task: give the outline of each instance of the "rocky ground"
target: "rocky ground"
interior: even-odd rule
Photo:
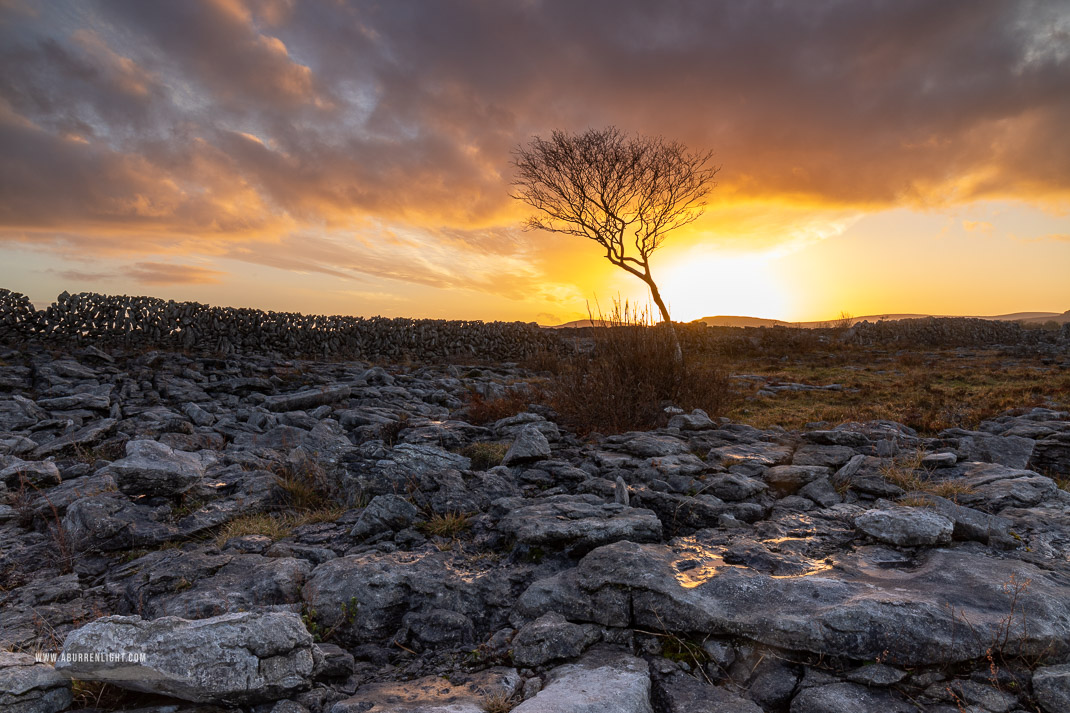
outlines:
[[[893,422],[814,424],[804,432],[764,429],[678,412],[663,430],[579,439],[542,406],[483,425],[474,425],[469,393],[499,398],[531,376],[516,367],[393,367],[152,353],[126,356],[90,348],[64,354],[26,347],[0,356],[0,709],[22,713],[87,708],[186,712],[236,709],[277,713],[574,711],[640,713],[927,711],[1066,712],[1070,703],[1070,414],[1043,409],[1009,412],[970,431],[955,429],[927,439]],[[55,667],[37,660],[63,651]]]

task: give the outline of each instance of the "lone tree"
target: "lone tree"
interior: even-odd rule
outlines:
[[[650,272],[650,255],[662,245],[666,233],[693,222],[704,212],[705,197],[715,184],[713,178],[720,168],[708,165],[713,152],[690,152],[682,143],[641,135],[630,136],[611,126],[600,130],[590,129],[577,135],[555,130],[548,140],[537,136],[526,146],[519,146],[514,152],[516,198],[540,212],[526,220],[527,227],[588,238],[603,247],[607,260],[644,281],[671,334],[678,362],[682,356],[667,307]]]

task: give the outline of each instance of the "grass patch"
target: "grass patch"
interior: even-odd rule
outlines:
[[[313,459],[305,457],[294,461],[288,461],[274,469],[276,484],[281,496],[281,505],[288,509],[298,511],[318,511],[330,507],[337,499],[336,487],[323,467]]]
[[[880,472],[886,481],[903,489],[909,493],[916,492],[927,493],[952,500],[956,500],[958,496],[973,493],[973,488],[963,482],[954,480],[934,481],[927,478],[928,472],[922,467],[923,451],[918,450],[908,455],[895,458],[880,468]]]
[[[471,470],[484,471],[494,467],[500,465],[509,448],[509,444],[499,443],[472,443],[461,449],[460,454],[471,459]]]
[[[518,702],[514,697],[503,691],[498,693],[489,695],[483,698],[482,703],[482,708],[485,713],[507,713],[512,710],[516,706]]]
[[[726,417],[761,428],[778,426],[801,431],[809,422],[826,421],[833,425],[846,422],[886,419],[904,424],[929,437],[948,427],[975,429],[979,423],[1014,408],[1045,407],[1059,409],[1070,409],[1070,372],[1043,363],[1041,355],[1011,356],[992,350],[937,350],[902,353],[854,347],[827,347],[819,351],[804,351],[782,357],[760,353],[743,357],[730,356],[721,362],[730,372],[758,375],[777,382],[821,385],[842,383],[844,391],[786,391],[769,398],[749,398],[732,403]],[[739,386],[754,394],[761,384],[740,381]]]
[[[913,507],[934,508],[934,504],[932,500],[923,495],[913,494],[907,494],[897,499],[897,504],[908,507]]]
[[[417,524],[417,529],[428,536],[434,536],[452,538],[469,529],[471,524],[467,515],[459,513],[434,514],[427,520]]]
[[[314,510],[308,510],[297,512],[249,514],[232,520],[221,528],[216,537],[216,545],[221,549],[229,538],[250,535],[263,535],[278,540],[291,535],[294,529],[304,525],[335,521],[346,512],[342,506],[329,506]]]

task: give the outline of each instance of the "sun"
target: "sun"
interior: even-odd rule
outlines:
[[[726,255],[705,251],[690,251],[684,255],[675,258],[660,269],[656,275],[660,289],[666,300],[674,321],[686,322],[708,316],[723,315],[780,318],[789,311],[789,298],[777,279],[769,257],[746,255]]]

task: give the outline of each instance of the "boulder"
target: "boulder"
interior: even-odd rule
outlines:
[[[521,543],[549,547],[566,547],[577,546],[585,550],[620,540],[643,542],[658,541],[661,537],[661,522],[651,510],[626,506],[615,502],[606,503],[596,495],[559,495],[544,499],[529,505],[519,498],[499,524],[501,531],[514,537]],[[495,504],[505,508],[514,502]]]
[[[743,501],[758,495],[768,489],[767,485],[761,481],[741,474],[727,473],[709,476],[703,484],[702,491],[710,493],[725,501]]]
[[[822,466],[810,466],[787,465],[772,467],[765,471],[763,478],[772,490],[782,497],[795,494],[805,485],[820,478],[826,478],[830,476],[831,472],[829,468]]]
[[[910,507],[868,510],[855,518],[854,523],[859,530],[879,541],[901,547],[928,546],[950,543],[954,527],[952,520],[929,509]]]
[[[0,709],[7,713],[56,713],[67,708],[71,702],[71,682],[69,678],[57,672],[51,665],[37,661],[29,654],[0,651]]]
[[[588,624],[572,624],[557,612],[550,612],[521,628],[512,641],[513,662],[519,666],[532,667],[540,666],[553,661],[578,658],[586,649],[601,638],[598,627]]]
[[[792,700],[789,713],[859,713],[863,711],[881,711],[881,713],[916,713],[917,707],[905,699],[883,690],[871,688],[853,683],[836,683],[804,689]]]
[[[592,651],[576,663],[563,665],[551,670],[541,691],[535,696],[513,709],[513,713],[609,713],[653,713],[649,699],[651,685],[648,666],[644,660],[612,649]]]
[[[528,426],[519,432],[517,438],[508,450],[502,460],[502,465],[509,466],[543,460],[551,457],[551,449],[548,441],[541,431],[532,426]]]
[[[98,474],[108,474],[113,477],[119,490],[128,495],[178,495],[188,490],[204,476],[205,464],[200,455],[176,450],[159,442],[150,440],[134,440],[126,443],[126,457],[111,463],[100,470]]]
[[[1034,470],[1063,477],[1070,477],[1070,431],[1057,432],[1036,442],[1028,464],[1024,467]]]
[[[739,464],[758,466],[764,468],[785,464],[791,461],[792,449],[788,446],[767,442],[756,442],[748,444],[735,444],[711,448],[706,457],[706,461],[726,467]]]
[[[1060,656],[1070,651],[1070,620],[1064,604],[1070,592],[1060,575],[1025,562],[1003,559],[966,549],[923,551],[913,558],[888,558],[883,547],[862,547],[828,561],[816,560],[807,572],[784,577],[742,565],[728,565],[717,550],[679,540],[673,546],[620,542],[600,547],[584,557],[576,567],[532,584],[516,603],[516,615],[530,620],[552,610],[573,621],[659,630],[669,621],[675,631],[700,631],[713,636],[740,636],[778,648],[868,661],[894,651],[893,664],[903,666],[946,664],[981,658],[994,639],[1007,629],[1008,584],[1032,580],[1019,594],[1017,606],[1029,625],[1012,627],[1007,644],[1013,651]]]
[[[39,488],[44,488],[58,485],[62,480],[59,469],[53,461],[23,461],[17,458],[12,458],[10,463],[0,470],[0,483],[6,484],[8,488],[18,489],[23,479],[30,484]]]
[[[1070,663],[1061,665],[1040,667],[1033,672],[1032,681],[1034,695],[1045,713],[1064,713],[1070,710]]]
[[[961,461],[976,461],[997,464],[1017,469],[1025,469],[1030,460],[1035,444],[1034,439],[1017,436],[999,436],[978,432],[962,432],[965,434],[958,437],[957,455]]]
[[[652,699],[658,710],[667,713],[763,713],[763,709],[753,702],[735,695],[724,688],[703,682],[693,677],[678,672],[655,681],[653,686]]]
[[[280,394],[266,397],[263,402],[264,407],[274,412],[285,412],[310,409],[348,399],[351,394],[351,388],[347,385],[334,385],[287,394]]]
[[[631,432],[613,438],[606,443],[612,443],[621,451],[630,455],[642,458],[659,457],[689,453],[690,449],[687,443],[675,437],[645,432]]]
[[[113,418],[106,418],[91,423],[71,433],[64,435],[42,444],[33,451],[32,456],[33,460],[41,460],[49,456],[62,454],[80,447],[90,447],[100,442],[116,428],[118,421]]]
[[[326,630],[332,630],[341,641],[358,643],[377,640],[395,634],[402,625],[405,614],[436,609],[463,614],[480,627],[502,621],[515,596],[512,592],[517,574],[508,567],[486,568],[448,552],[415,552],[371,553],[341,557],[320,564],[313,571],[301,593],[309,609],[315,611],[317,623]]]
[[[108,551],[158,545],[181,534],[179,528],[167,521],[170,512],[169,508],[137,504],[119,493],[104,493],[77,500],[68,507],[62,521],[63,527],[72,546],[78,550],[98,549]]]
[[[689,414],[677,414],[671,417],[668,423],[668,428],[677,428],[683,431],[689,431],[710,430],[716,428],[716,424],[711,420],[706,412],[701,409],[695,409]]]
[[[124,688],[170,696],[194,702],[240,705],[284,698],[309,687],[315,661],[313,640],[298,616],[290,612],[231,613],[196,621],[167,617],[149,621],[137,616],[116,616],[104,617],[73,631],[67,636],[56,669],[81,680],[101,680]]]
[[[981,463],[971,463],[965,465],[962,481],[970,490],[959,495],[958,500],[961,504],[996,513],[1005,508],[1028,508],[1039,504],[1055,495],[1058,489],[1056,484],[1052,479],[1031,471],[1013,468],[997,464]]]
[[[385,532],[401,530],[410,526],[420,518],[420,512],[412,503],[396,495],[388,494],[375,496],[361,513],[350,533],[351,536],[360,539],[370,537]]]

